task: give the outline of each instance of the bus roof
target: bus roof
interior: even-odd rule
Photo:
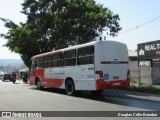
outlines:
[[[95,43],[104,42],[110,42],[117,43],[121,44],[119,43],[123,44],[125,43],[123,43],[115,41],[107,40],[105,41],[95,41],[83,44],[79,45],[72,46],[67,48],[56,50],[55,50],[48,52],[36,55],[31,58],[31,60],[33,60],[38,57],[47,55],[51,54],[65,51],[79,48],[88,46],[93,45],[97,44]]]

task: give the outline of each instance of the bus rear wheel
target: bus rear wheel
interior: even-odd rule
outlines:
[[[73,80],[70,79],[66,81],[65,87],[67,95],[72,96],[76,95],[75,94],[75,88]]]

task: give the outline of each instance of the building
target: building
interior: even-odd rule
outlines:
[[[137,45],[138,59],[138,63],[140,70],[140,72],[141,82],[147,84],[160,84],[160,40],[156,40],[158,41],[153,41],[139,44]]]
[[[131,50],[128,51],[129,57],[129,65],[131,77],[131,82],[134,83],[139,83],[140,81],[140,73],[138,65],[138,58],[137,51],[129,51]]]

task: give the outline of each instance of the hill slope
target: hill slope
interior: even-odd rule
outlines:
[[[24,64],[22,60],[20,59],[0,59],[0,66],[23,66]]]

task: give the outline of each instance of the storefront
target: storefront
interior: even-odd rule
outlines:
[[[140,70],[141,82],[147,84],[160,84],[160,40],[156,40],[158,41],[154,41],[138,44],[137,46],[138,50],[137,48],[138,56],[138,62],[139,60],[138,64],[140,68]]]

